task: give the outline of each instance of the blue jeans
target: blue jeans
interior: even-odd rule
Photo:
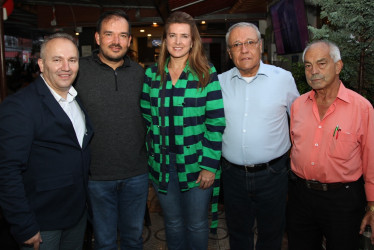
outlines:
[[[95,249],[106,250],[117,250],[117,230],[119,230],[120,238],[120,249],[143,249],[143,244],[142,233],[146,204],[148,193],[148,173],[122,180],[106,181],[89,181],[88,186],[90,200],[92,211],[92,222],[95,239]]]
[[[281,249],[281,245],[284,232],[285,222],[285,212],[287,195],[288,171],[289,160],[288,155],[284,155],[281,159],[264,170],[252,173],[239,169],[222,160],[222,176],[224,193],[225,213],[229,235],[230,246],[231,250],[236,250],[241,249],[246,250],[250,250],[254,249],[254,234],[255,220],[257,224],[257,234],[256,250],[272,250]]]
[[[157,192],[158,187],[154,182],[153,184],[162,208],[164,219],[168,249],[173,250],[208,250],[209,226],[208,217],[209,203],[212,192],[212,187],[204,190],[197,187],[184,192],[180,191],[179,183],[177,174],[175,167],[171,167],[167,194]]]
[[[72,227],[67,229],[62,230],[44,231],[40,231],[42,241],[39,250],[80,250],[83,248],[84,234],[86,229],[87,219],[87,212],[85,212],[78,223]],[[31,247],[21,247],[22,250],[29,250],[34,249]]]

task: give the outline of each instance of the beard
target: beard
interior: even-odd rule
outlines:
[[[115,62],[119,62],[119,61],[123,60],[123,58],[127,52],[127,49],[123,51],[119,54],[115,56],[113,56],[109,54],[104,50],[100,47],[100,51],[101,55],[109,61]],[[109,46],[109,48],[113,47],[117,47],[121,49],[123,49],[123,47],[118,44],[113,44]]]

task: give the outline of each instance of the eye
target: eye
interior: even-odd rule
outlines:
[[[175,37],[175,34],[169,34],[169,38],[171,38]]]
[[[188,38],[190,36],[186,35],[183,35],[183,38]]]
[[[73,63],[76,63],[77,61],[77,59],[70,59],[69,61]]]
[[[326,66],[326,63],[325,62],[321,62],[320,64],[319,62],[319,66],[322,68]]]
[[[241,43],[235,43],[231,46],[234,48],[237,48],[241,46],[243,44]]]
[[[247,44],[251,46],[256,43],[253,41],[247,41]]]
[[[128,38],[128,34],[121,34],[121,37],[124,38]]]
[[[311,66],[312,65],[306,64],[304,65],[305,69],[309,69]]]

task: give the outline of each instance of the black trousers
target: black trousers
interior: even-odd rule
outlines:
[[[1,246],[0,248],[4,250],[16,250],[20,249],[17,243],[13,237],[10,233],[10,227],[9,225],[2,216],[0,211],[0,238]]]
[[[365,213],[366,200],[363,181],[361,180],[341,186],[342,187],[325,191],[319,190],[314,190],[307,188],[305,184],[294,180],[289,182],[289,191],[287,209],[287,224],[288,244],[289,250],[317,250],[321,249],[323,236],[326,240],[326,250],[357,250],[359,245],[359,230],[362,219]]]

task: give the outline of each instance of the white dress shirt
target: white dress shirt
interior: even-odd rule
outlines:
[[[241,75],[239,71],[236,67],[222,74],[218,75],[222,90],[224,103],[224,108],[226,120],[226,128],[223,135],[222,155],[229,161],[235,164],[242,165],[246,165],[264,163],[268,162],[286,153],[290,147],[288,116],[290,109],[292,103],[299,95],[296,85],[291,73],[275,66],[264,64],[261,61],[259,70],[255,76],[249,83]]]
[[[82,147],[84,135],[85,135],[86,131],[85,116],[79,105],[75,99],[77,95],[77,92],[73,86],[71,86],[67,95],[67,98],[65,99],[58,94],[47,84],[42,75],[41,76],[49,89],[56,100],[60,105],[67,115],[72,123],[73,126],[76,134],[76,136],[81,147]]]

